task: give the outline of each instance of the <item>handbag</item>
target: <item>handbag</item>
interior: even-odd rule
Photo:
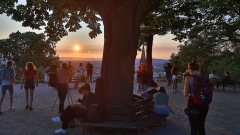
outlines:
[[[193,102],[193,97],[190,96],[190,100],[189,107],[188,108],[184,108],[184,113],[189,117],[197,117],[199,115],[199,111],[197,110]]]

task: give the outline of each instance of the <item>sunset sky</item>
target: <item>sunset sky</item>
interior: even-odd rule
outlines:
[[[104,34],[102,33],[96,37],[97,38],[91,39],[88,35],[90,29],[86,27],[86,23],[80,23],[83,27],[79,30],[76,32],[70,32],[69,31],[68,36],[62,38],[56,45],[56,50],[57,54],[60,58],[63,57],[72,57],[93,58],[102,58],[104,39]],[[169,34],[165,36],[154,36],[153,47],[153,58],[158,59],[169,59],[171,54],[173,53],[177,53],[178,51],[177,47],[180,43],[171,39],[175,36]],[[0,15],[0,39],[4,39],[9,38],[9,35],[13,32],[17,32],[18,30],[22,33],[29,31],[35,32],[38,33],[43,33],[44,31],[45,30],[38,31],[40,30],[34,30],[28,27],[22,27],[21,22],[18,22],[11,20],[11,17],[7,17],[6,14],[2,14],[4,15]],[[141,58],[140,57],[141,52],[138,52],[137,58]],[[19,0],[20,3],[24,3],[25,0]],[[80,48],[77,50],[75,50],[75,46],[77,46]],[[103,29],[103,24],[100,29],[104,32]]]

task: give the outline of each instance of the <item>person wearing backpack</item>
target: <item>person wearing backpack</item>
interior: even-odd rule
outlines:
[[[197,60],[193,60],[192,62],[188,64],[188,68],[189,70],[190,76],[186,77],[185,83],[184,94],[185,97],[188,97],[188,109],[190,105],[190,104],[200,113],[196,116],[189,117],[189,121],[191,128],[191,135],[205,135],[205,121],[209,108],[209,104],[211,103],[212,99],[212,91],[211,84],[210,80],[206,77],[200,74],[199,73],[200,69],[200,65],[197,62]]]
[[[26,67],[26,68],[23,73],[23,77],[21,85],[21,90],[23,87],[23,83],[24,83],[24,87],[26,94],[26,104],[27,104],[25,108],[26,109],[32,110],[33,95],[35,87],[35,83],[34,80],[36,77],[36,87],[38,87],[38,73],[37,73],[35,65],[31,62],[27,62]],[[29,94],[29,88],[30,90],[30,107],[29,104],[28,96]],[[23,82],[25,81],[25,83]]]
[[[82,95],[83,95],[83,100],[79,99],[77,102],[81,103],[69,106],[66,109],[60,116],[61,117],[52,118],[53,123],[54,122],[57,122],[62,123],[62,127],[58,130],[55,131],[55,133],[66,133],[66,130],[69,126],[70,121],[73,121],[74,118],[85,118],[85,120],[88,116],[88,112],[90,109],[91,103],[94,96],[94,92],[93,94],[90,90],[90,85],[86,83],[80,87],[80,88],[78,92]]]

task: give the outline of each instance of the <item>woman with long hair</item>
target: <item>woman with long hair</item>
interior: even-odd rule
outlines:
[[[208,106],[200,106],[194,103],[193,103],[195,108],[199,111],[199,113],[197,117],[189,117],[189,121],[191,128],[191,135],[197,135],[197,134],[201,135],[205,135],[205,126],[204,128],[206,116],[208,112],[209,108]],[[190,101],[193,97],[194,91],[194,78],[197,77],[197,78],[203,76],[200,73],[200,66],[197,62],[197,60],[193,60],[192,62],[188,64],[188,66],[189,74],[192,76],[187,76],[185,81],[185,85],[184,92],[183,92],[185,97],[189,97],[188,101],[188,108],[190,105]]]
[[[172,86],[172,92],[176,92],[177,90],[177,85],[178,79],[177,72],[177,68],[178,67],[174,66],[171,71],[173,83]]]
[[[159,86],[157,90],[158,92],[153,95],[154,103],[154,111],[156,114],[163,115],[169,115],[170,111],[174,116],[176,113],[176,112],[172,110],[168,104],[169,100],[169,96],[166,93],[166,91],[164,87],[160,86]]]
[[[36,68],[32,62],[27,62],[26,67],[24,68],[26,68],[23,73],[23,77],[21,85],[21,90],[23,87],[23,83],[25,80],[24,87],[26,94],[26,104],[27,104],[25,108],[26,109],[32,110],[33,95],[35,87],[35,83],[34,80],[36,77],[36,87],[38,87],[38,74],[36,70]],[[30,107],[29,104],[28,96],[29,94],[29,88],[30,90]]]

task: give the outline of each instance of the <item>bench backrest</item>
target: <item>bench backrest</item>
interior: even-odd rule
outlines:
[[[209,78],[210,82],[213,83],[217,83],[217,78]]]
[[[230,79],[228,80],[224,80],[224,83],[236,83],[236,80],[234,79]]]

